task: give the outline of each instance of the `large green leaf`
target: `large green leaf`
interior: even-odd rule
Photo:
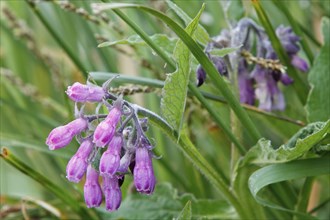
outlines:
[[[178,216],[188,201],[191,201],[192,219],[233,219],[238,218],[233,208],[224,201],[222,200],[198,200],[191,194],[186,194],[179,196],[177,190],[167,183],[163,183],[157,185],[152,196],[149,196],[141,194],[129,194],[123,201],[118,211],[111,213],[106,212],[102,209],[98,209],[104,214],[104,218],[119,219],[173,219]]]
[[[329,96],[330,92],[330,65],[329,61],[330,47],[330,25],[329,18],[322,18],[322,28],[323,32],[324,44],[321,50],[319,56],[315,60],[313,67],[309,73],[308,80],[312,88],[311,89],[308,98],[306,107],[308,115],[307,117],[309,122],[320,121],[324,121],[329,119],[330,113],[330,100]]]
[[[162,93],[161,107],[163,116],[173,128],[180,132],[182,125],[183,118],[183,114],[185,109],[186,99],[188,88],[189,81],[190,77],[190,72],[191,54],[188,48],[181,39],[179,40],[174,51],[174,57],[177,61],[177,70],[174,72],[168,75],[163,88]],[[197,15],[187,27],[185,30],[190,36],[193,34],[197,27],[199,19],[204,9],[204,5]]]
[[[326,122],[318,122],[310,124],[303,128],[299,131],[285,144],[276,149],[273,148],[270,141],[265,139],[260,139],[255,146],[250,149],[242,161],[241,166],[243,166],[248,163],[259,164],[281,163],[290,161],[296,159],[300,157],[310,150],[311,148],[316,147],[318,143],[322,141],[330,131],[330,119]],[[327,143],[322,143],[322,146],[327,145]]]
[[[209,41],[209,37],[210,39],[208,32],[204,29],[202,25],[198,24],[197,28],[194,34],[194,38],[199,42],[203,44],[207,44]],[[171,9],[183,20],[186,25],[188,25],[192,20],[183,10],[174,3],[171,1],[167,0],[166,2]]]
[[[330,157],[323,157],[321,158],[317,158],[302,160],[298,160],[282,164],[276,164],[267,166],[260,169],[255,172],[250,176],[249,181],[249,187],[250,191],[257,202],[263,205],[282,210],[290,212],[313,219],[312,216],[308,216],[307,214],[294,212],[294,211],[284,208],[280,205],[270,201],[262,197],[259,192],[267,186],[276,183],[288,180],[292,180],[312,176],[322,175],[326,174],[330,174]]]

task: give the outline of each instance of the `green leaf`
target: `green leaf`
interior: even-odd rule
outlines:
[[[189,81],[190,77],[190,61],[191,54],[185,43],[179,40],[174,51],[174,57],[177,61],[177,70],[174,72],[168,75],[163,88],[162,93],[161,107],[163,116],[173,128],[180,132],[182,125],[183,118],[183,114],[185,109],[186,99],[188,88]],[[194,32],[198,24],[199,19],[205,6],[203,6],[193,21],[189,24],[185,30],[191,36]]]
[[[123,201],[118,211],[111,213],[104,211],[103,207],[98,210],[104,215],[105,220],[106,219],[173,219],[180,215],[180,212],[189,201],[191,205],[191,213],[193,219],[237,219],[237,215],[232,207],[222,200],[198,200],[191,194],[184,194],[179,197],[177,190],[168,183],[163,183],[161,184],[157,184],[153,195],[149,196],[135,193],[133,194],[129,194]],[[190,218],[181,218],[185,220]]]
[[[203,44],[205,44],[209,43],[210,38],[208,32],[204,29],[202,25],[198,24],[197,28],[193,36],[199,42]],[[171,9],[183,20],[186,25],[192,21],[192,18],[191,18],[179,7],[174,3],[171,1],[167,0],[166,2]]]
[[[170,38],[166,35],[162,34],[157,34],[150,36],[151,40],[155,43],[161,48],[165,51],[169,53],[173,53],[176,43],[178,39],[176,38]],[[125,39],[114,41],[110,41],[104,42],[98,45],[98,47],[103,47],[112,46],[120,44],[127,44],[137,46],[135,45],[147,46],[147,43],[138,35],[133,35]]]
[[[192,217],[191,203],[190,199],[186,204],[182,211],[178,214],[180,215],[175,219],[180,220],[190,220]]]
[[[306,106],[307,114],[307,118],[309,122],[320,121],[324,121],[329,119],[330,111],[330,100],[329,96],[330,92],[330,66],[329,59],[330,37],[329,28],[330,30],[329,18],[322,18],[322,26],[324,41],[325,43],[321,50],[319,56],[315,60],[314,64],[308,76],[308,80],[311,86]]]
[[[264,198],[257,194],[268,185],[288,180],[292,180],[306,177],[322,175],[326,174],[330,174],[330,157],[323,157],[321,158],[317,158],[302,160],[298,160],[287,163],[270,165],[262,168],[253,173],[249,179],[249,187],[250,191],[257,202],[263,205],[297,214],[303,216],[307,217],[311,219],[312,217],[302,213],[298,213],[287,209]]]
[[[242,44],[236,47],[231,47],[220,49],[215,49],[210,52],[210,54],[217,56],[223,57],[239,49],[239,48],[243,46]]]
[[[273,148],[270,141],[263,138],[264,139],[259,140],[257,144],[248,151],[244,158],[241,162],[241,167],[248,163],[258,164],[281,163],[290,161],[299,158],[314,147],[326,137],[326,135],[330,133],[330,119],[326,122],[318,122],[310,124],[300,130],[285,144],[276,149]],[[326,145],[326,143],[323,144]]]

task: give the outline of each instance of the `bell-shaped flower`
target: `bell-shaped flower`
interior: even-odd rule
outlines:
[[[52,130],[47,138],[46,143],[49,147],[50,150],[53,150],[65,147],[69,144],[74,136],[80,133],[86,129],[87,129],[88,125],[87,119],[79,118],[63,126],[60,126]]]
[[[121,203],[122,195],[117,176],[109,177],[111,176],[103,176],[103,191],[105,198],[105,206],[107,211],[114,211],[118,209]]]
[[[146,147],[138,147],[136,150],[135,162],[135,166],[133,171],[134,179],[134,183],[136,188],[138,192],[149,194],[153,193],[155,185],[156,182],[152,165],[152,159],[151,155]]]
[[[92,140],[88,139],[84,141],[83,141],[76,153],[70,160],[67,165],[66,170],[67,176],[66,176],[68,180],[72,182],[76,182],[76,183],[80,181],[84,175],[87,169],[88,163],[88,158],[93,149],[93,145]]]
[[[108,146],[108,148],[102,155],[100,161],[99,167],[100,173],[103,177],[105,175],[109,176],[113,176],[116,172],[120,164],[120,157],[121,149],[123,145],[123,139],[121,135],[115,135],[110,142]]]
[[[66,93],[70,99],[76,102],[101,102],[106,93],[105,92],[103,88],[92,84],[85,85],[78,82],[77,82],[70,86],[69,86],[66,92]]]
[[[96,170],[89,164],[87,170],[86,177],[86,181],[84,185],[84,194],[85,202],[88,208],[95,207],[99,207],[102,202],[102,191],[98,180],[99,176]]]
[[[110,111],[106,118],[97,126],[94,133],[93,142],[99,147],[103,147],[110,142],[114,135],[116,130],[116,127],[119,121],[122,114],[121,107],[122,107],[122,103],[115,102],[113,107]]]

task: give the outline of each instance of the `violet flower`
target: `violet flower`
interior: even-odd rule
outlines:
[[[105,92],[103,88],[95,85],[90,84],[86,85],[77,82],[70,86],[69,86],[66,92],[66,93],[70,99],[76,102],[101,102],[106,93]]]
[[[84,194],[85,202],[88,208],[95,207],[99,207],[102,202],[102,191],[98,180],[99,176],[97,172],[92,166],[91,164],[87,167],[86,180],[84,187]]]
[[[122,100],[117,100],[114,104],[114,106],[109,113],[105,119],[99,124],[95,130],[93,138],[93,142],[99,147],[103,147],[110,142],[114,135],[116,130],[116,127],[119,121],[122,114],[122,109],[121,111],[122,105]]]
[[[105,198],[105,206],[107,211],[113,211],[117,210],[120,206],[122,195],[119,185],[118,178],[115,176],[112,177],[108,176],[103,176],[103,191]]]
[[[68,180],[72,182],[76,182],[76,183],[80,181],[84,175],[87,169],[88,163],[88,158],[93,149],[93,144],[91,140],[89,139],[85,139],[87,140],[83,141],[76,153],[70,160],[67,165],[66,170],[67,176],[66,176]]]
[[[113,137],[108,146],[108,149],[103,153],[101,158],[100,161],[99,170],[100,168],[100,174],[103,176],[113,176],[116,172],[120,164],[120,156],[121,150],[123,143],[123,139],[121,135],[117,135]]]
[[[60,126],[52,130],[47,138],[46,143],[49,147],[50,150],[54,150],[65,147],[69,144],[74,136],[80,133],[86,129],[87,129],[88,125],[88,123],[86,119],[82,118],[78,118],[64,126]]]
[[[152,165],[152,159],[148,149],[144,146],[141,146],[136,149],[135,163],[134,172],[133,170],[134,179],[134,183],[137,190],[138,191],[142,193],[150,194],[154,191],[155,183],[155,178]]]

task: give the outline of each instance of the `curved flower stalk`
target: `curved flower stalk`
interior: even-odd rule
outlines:
[[[134,177],[134,182],[138,192],[146,194],[152,194],[154,190],[156,181],[152,165],[152,158],[154,157],[152,151],[153,147],[144,133],[148,128],[148,122],[147,118],[138,118],[137,113],[138,109],[136,105],[123,100],[121,96],[117,97],[108,91],[109,80],[100,87],[89,82],[85,85],[80,83],[75,83],[71,86],[69,86],[66,92],[70,99],[76,102],[75,114],[77,118],[66,125],[58,127],[52,130],[47,138],[46,143],[51,150],[62,148],[68,145],[75,136],[80,145],[77,151],[70,160],[67,165],[66,172],[66,176],[69,181],[77,183],[81,181],[86,173],[86,179],[84,187],[84,198],[88,208],[101,206],[103,194],[105,199],[105,208],[109,211],[114,211],[119,208],[121,201],[121,192],[120,187],[124,180],[124,176],[131,172]],[[105,115],[101,114],[88,115],[84,114],[84,104],[87,102],[95,102],[107,107],[109,112]],[[100,152],[102,154],[98,165],[95,159],[96,155]],[[83,103],[79,111],[77,102]],[[98,181],[102,176],[102,184]]]
[[[213,41],[206,45],[205,52],[211,59],[221,75],[227,76],[227,66],[224,58],[213,55],[211,55],[211,51],[215,49],[220,49],[228,47],[236,47],[241,44],[243,45],[238,52],[231,55],[231,62],[237,62],[238,84],[240,95],[240,99],[241,103],[253,105],[258,101],[258,107],[266,111],[277,110],[284,110],[285,106],[285,101],[283,95],[278,86],[278,81],[285,85],[293,84],[293,80],[285,73],[285,67],[280,64],[277,56],[265,31],[250,19],[244,18],[238,22],[236,26],[231,31],[227,30],[222,30],[221,34],[213,38]],[[276,33],[279,38],[282,45],[291,60],[292,65],[302,72],[307,72],[309,67],[305,60],[299,57],[298,53],[300,49],[299,44],[300,38],[292,31],[291,27],[285,27],[281,25],[276,29]],[[196,72],[197,82],[197,86],[201,86],[206,79],[206,72],[199,66]],[[256,37],[256,56],[252,56],[252,34],[254,33]]]

